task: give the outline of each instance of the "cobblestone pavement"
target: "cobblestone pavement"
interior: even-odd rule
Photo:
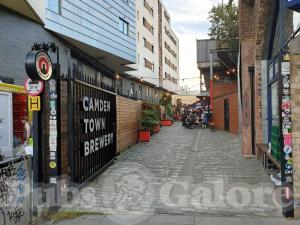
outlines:
[[[281,208],[277,203],[274,189],[269,177],[264,170],[260,161],[253,159],[242,159],[239,137],[222,131],[212,131],[208,129],[184,129],[180,123],[176,123],[171,127],[164,127],[159,134],[154,135],[150,143],[139,143],[124,154],[110,167],[81,190],[73,202],[64,205],[62,211],[72,211],[102,213],[109,216],[100,221],[100,217],[96,217],[99,224],[106,224],[105,220],[109,217],[111,221],[127,224],[139,223],[144,224],[156,224],[148,221],[155,221],[156,217],[166,221],[167,216],[173,215],[172,219],[180,218],[187,222],[191,217],[194,223],[168,223],[172,224],[199,224],[196,219],[205,216],[218,216],[213,220],[217,221],[219,217],[234,217],[243,220],[243,224],[247,224],[247,218],[276,219],[281,220]]]

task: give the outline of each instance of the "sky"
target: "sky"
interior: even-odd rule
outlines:
[[[208,18],[208,14],[213,5],[217,5],[218,3],[222,3],[222,0],[162,0],[167,9],[171,16],[172,29],[176,34],[179,39],[180,45],[180,59],[180,86],[187,86],[193,90],[200,90],[200,79],[190,79],[182,81],[183,78],[200,77],[200,73],[197,68],[196,49],[196,39],[208,39],[208,31],[209,25]],[[224,0],[224,3],[228,1]]]

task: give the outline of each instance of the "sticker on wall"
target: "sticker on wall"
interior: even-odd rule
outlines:
[[[284,148],[284,153],[286,154],[290,154],[292,151],[292,147],[289,145],[285,145]]]
[[[282,168],[284,168],[282,172],[282,181],[284,186],[289,186],[293,184],[293,159],[292,138],[292,134],[291,127],[292,129],[291,111],[291,107],[290,84],[290,62],[284,62],[281,64],[282,78],[282,84],[283,88],[282,92],[281,105],[282,110],[281,117],[282,127],[283,141]]]

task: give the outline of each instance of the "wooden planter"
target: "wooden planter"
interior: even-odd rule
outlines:
[[[161,120],[161,125],[164,126],[172,126],[172,120]]]
[[[157,125],[153,128],[153,133],[159,133],[160,131],[160,125],[161,124]]]
[[[150,140],[150,135],[151,137],[150,133],[150,130],[140,130],[139,133],[139,141],[142,142],[149,142]]]

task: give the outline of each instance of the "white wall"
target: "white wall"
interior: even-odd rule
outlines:
[[[163,75],[165,78],[165,73],[168,73],[178,81],[177,84],[174,83],[164,78],[163,87],[163,88],[174,92],[178,92],[179,90],[179,41],[172,29],[171,24],[172,18],[170,17],[170,21],[168,22],[165,17],[164,14],[164,10],[170,16],[167,10],[163,5],[162,20],[162,24],[163,50]],[[167,57],[171,62],[177,66],[177,71],[174,70],[165,63],[165,57]],[[173,51],[174,50],[177,55],[176,59],[165,47],[165,43],[166,41]],[[165,32],[165,26],[169,32],[170,31],[172,35],[175,39],[177,44],[175,45],[171,40],[167,34]]]
[[[136,58],[137,64],[133,66],[137,71],[128,72],[128,74],[141,78],[143,77],[144,80],[153,84],[159,86],[159,65],[158,32],[158,0],[147,0],[148,4],[153,8],[153,17],[149,12],[144,6],[144,0],[137,0],[136,3],[136,14],[137,12],[136,19],[137,17],[136,24],[136,43],[137,49]],[[150,43],[154,45],[154,53],[153,53],[144,47],[144,42],[143,38],[146,38]],[[143,22],[143,16],[154,28],[154,32],[155,33],[151,34],[148,29],[144,27]],[[149,70],[151,69],[146,68],[144,62],[144,58],[145,58],[154,64],[154,71]]]

